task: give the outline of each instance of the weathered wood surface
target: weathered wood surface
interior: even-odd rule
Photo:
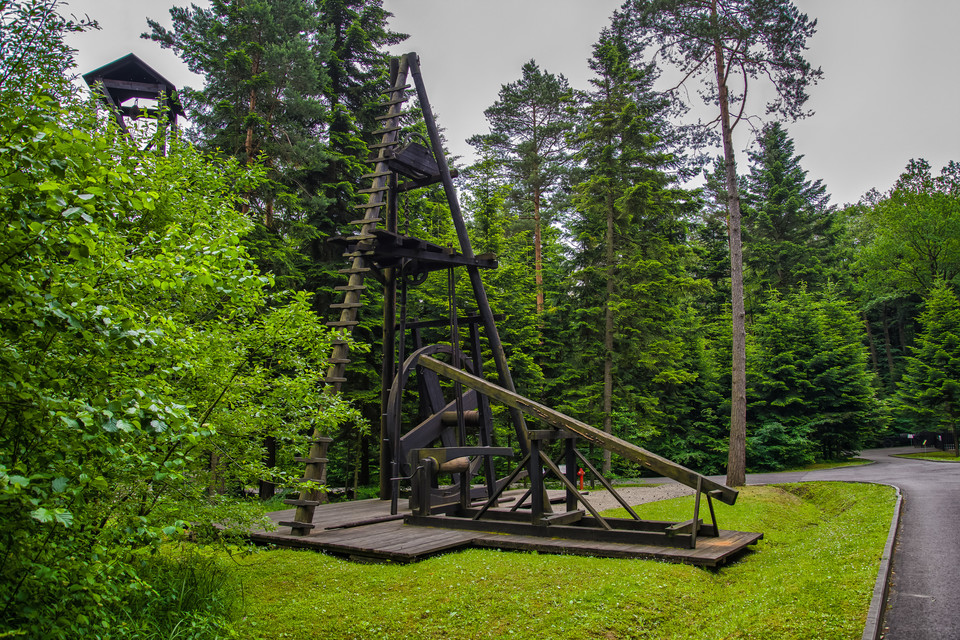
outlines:
[[[428,356],[421,356],[418,361],[421,366],[478,391],[493,399],[552,425],[572,432],[588,441],[617,453],[627,459],[639,463],[655,472],[695,489],[700,486],[714,497],[730,505],[735,503],[738,493],[735,489],[716,482],[698,473],[626,441],[522,396]]]
[[[646,558],[705,566],[718,566],[762,538],[762,534],[720,530],[718,537],[700,537],[695,549],[584,540],[569,540],[546,537],[489,533],[480,531],[406,525],[400,520],[383,520],[389,516],[390,502],[374,499],[316,506],[315,528],[305,535],[289,535],[289,530],[253,532],[250,539],[259,544],[272,544],[282,547],[306,549],[345,555],[350,557],[399,562],[411,562],[444,552],[473,547],[617,558]],[[269,514],[274,522],[292,519],[294,509]],[[551,496],[562,500],[562,492],[551,492]],[[400,501],[400,509],[407,510],[406,501]],[[371,524],[357,524],[370,519]]]

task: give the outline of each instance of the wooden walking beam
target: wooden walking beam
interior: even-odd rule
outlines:
[[[635,445],[522,396],[428,356],[421,356],[418,361],[419,365],[484,394],[493,399],[556,427],[571,431],[589,442],[608,449],[657,473],[694,489],[699,489],[729,505],[735,504],[738,493],[735,489],[722,484]]]

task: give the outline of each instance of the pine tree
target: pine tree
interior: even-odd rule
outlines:
[[[565,104],[571,94],[567,79],[541,70],[533,59],[523,65],[521,79],[502,86],[497,101],[485,111],[491,133],[472,138],[470,142],[476,146],[487,145],[498,154],[509,178],[516,188],[514,199],[523,216],[533,220],[534,267],[537,291],[537,313],[542,313],[544,305],[543,274],[543,261],[544,227],[548,225],[550,200],[564,171],[567,160],[566,136],[571,127]]]
[[[151,31],[141,35],[175,51],[193,72],[204,77],[203,88],[184,87],[180,93],[192,125],[188,134],[199,147],[267,169],[267,180],[248,195],[244,211],[259,224],[245,240],[262,270],[272,273],[281,288],[304,288],[304,261],[302,248],[318,234],[307,222],[307,213],[324,204],[311,184],[329,161],[323,132],[328,114],[324,90],[329,81],[323,63],[329,56],[330,42],[316,6],[296,0],[212,0],[209,7],[171,7],[172,30],[148,19]]]
[[[733,131],[744,115],[750,78],[764,77],[774,85],[776,98],[767,105],[767,114],[776,113],[795,119],[807,115],[803,108],[807,87],[822,75],[803,58],[806,41],[815,31],[817,21],[809,21],[790,0],[738,0],[721,3],[715,0],[627,0],[620,13],[632,21],[637,47],[650,49],[680,70],[684,79],[678,88],[691,78],[701,78],[701,96],[709,103],[719,106],[718,122],[721,132],[728,199],[728,232],[731,264],[732,386],[730,440],[727,483],[737,487],[745,482],[746,399],[746,335],[743,287],[740,198],[733,143]],[[731,83],[741,81],[740,89],[730,90]]]
[[[306,174],[319,170],[326,160],[320,135],[326,116],[323,88],[328,82],[323,62],[329,56],[330,42],[325,33],[317,7],[299,0],[251,0],[246,2],[212,1],[209,9],[175,7],[170,10],[173,29],[169,30],[153,20],[147,20],[152,32],[142,35],[178,53],[192,71],[206,78],[203,89],[183,88],[182,94],[194,126],[193,135],[202,146],[238,158],[249,165],[259,163],[268,169],[271,185],[251,195],[251,203],[265,229],[274,231],[276,209],[290,214],[310,202],[314,195],[301,187]]]
[[[903,379],[900,383],[898,397],[901,412],[909,415],[915,420],[914,424],[921,428],[949,428],[953,435],[955,456],[960,457],[960,445],[958,441],[957,422],[960,417],[960,302],[952,288],[941,279],[935,285],[924,305],[920,318],[922,329],[918,335],[911,356],[907,358],[906,370]]]
[[[834,209],[828,204],[829,196],[821,180],[810,181],[800,163],[803,157],[795,154],[793,141],[779,121],[764,125],[758,136],[755,149],[749,155],[751,166],[746,180],[747,192],[743,221],[745,242],[745,262],[759,288],[772,288],[784,293],[793,289],[801,282],[805,282],[810,290],[820,289],[829,279],[836,255]]]

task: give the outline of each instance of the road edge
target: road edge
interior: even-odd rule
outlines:
[[[881,559],[877,577],[862,636],[862,640],[880,640],[882,633],[883,616],[889,589],[889,580],[892,567],[892,559],[895,547],[895,543],[899,528],[903,495],[899,487],[883,483],[873,483],[891,487],[895,489],[897,498],[886,544]]]

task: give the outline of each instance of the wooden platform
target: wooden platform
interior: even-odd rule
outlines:
[[[374,499],[317,506],[314,520],[315,528],[306,536],[292,536],[287,526],[274,531],[256,531],[249,536],[256,544],[272,544],[280,547],[310,549],[366,560],[413,562],[435,554],[473,547],[616,558],[641,558],[713,567],[723,564],[761,539],[763,534],[721,530],[719,537],[698,537],[696,549],[675,548],[604,542],[575,540],[407,525],[403,523],[402,516],[409,512],[406,501],[399,501],[399,515],[390,520],[390,502]],[[294,509],[269,514],[274,522],[292,520]],[[376,519],[382,521],[356,526],[349,525]]]

